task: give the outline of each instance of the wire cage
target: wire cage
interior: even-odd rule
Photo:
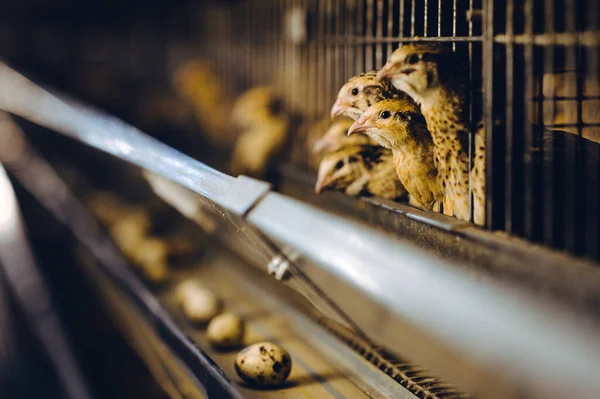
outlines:
[[[472,86],[470,103],[472,126],[483,120],[486,133],[486,227],[600,260],[600,175],[600,111],[598,2],[594,0],[507,0],[315,0],[265,1],[212,4],[202,16],[204,54],[215,62],[221,79],[233,94],[257,85],[271,85],[305,122],[296,128],[293,137],[291,160],[297,166],[306,168],[309,164],[310,142],[307,126],[327,115],[340,88],[350,76],[382,67],[393,50],[405,42],[418,41],[450,42],[457,55],[469,61]],[[475,154],[470,150],[470,161]]]

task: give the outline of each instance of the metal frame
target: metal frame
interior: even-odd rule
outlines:
[[[381,66],[389,54],[401,43],[416,41],[449,42],[470,64],[470,76],[473,83],[471,117],[474,124],[482,117],[486,127],[487,153],[487,171],[486,228],[502,231],[600,261],[600,212],[595,204],[600,203],[600,120],[585,120],[584,109],[595,101],[600,105],[600,92],[585,93],[587,80],[600,87],[600,31],[597,24],[597,1],[545,0],[363,0],[309,0],[282,2],[264,0],[223,5],[212,5],[207,9],[204,35],[200,44],[221,72],[222,81],[241,80],[243,85],[233,88],[231,95],[251,86],[272,85],[310,124],[326,114],[338,90],[348,77]],[[285,35],[284,16],[293,9],[303,11],[307,17],[307,39],[302,42],[291,42]],[[576,77],[570,95],[543,95],[543,86],[563,69],[575,70]],[[306,144],[306,129],[302,125],[294,133],[291,160],[303,169],[309,165],[310,150]],[[571,100],[574,120],[564,122],[556,121],[555,109],[558,105],[567,108]],[[598,133],[595,142],[588,140],[593,128]],[[209,22],[227,20],[218,27]],[[246,55],[245,62],[240,62],[240,52]]]
[[[260,242],[262,237],[269,237],[264,244],[284,257],[283,245],[296,249],[298,257],[289,262],[305,276],[362,330],[368,332],[369,337],[388,348],[430,368],[468,392],[482,398],[524,397],[533,398],[595,397],[600,388],[600,383],[595,374],[600,367],[600,343],[596,333],[597,325],[560,307],[485,280],[475,281],[466,273],[387,235],[269,191],[261,197],[246,214],[236,214],[235,227],[258,228],[263,235],[252,237]],[[219,212],[229,203],[225,195],[235,180],[149,138],[142,133],[97,111],[60,100],[3,65],[0,71],[0,108],[61,132],[188,187]],[[154,317],[160,317],[150,295],[141,295]],[[167,322],[163,328],[177,339]],[[203,360],[201,354],[195,353],[196,358],[185,362]],[[189,346],[189,342],[180,339],[179,345]],[[107,264],[120,264],[111,258]],[[103,258],[107,253],[96,254]]]
[[[243,395],[213,362],[181,331],[152,294],[130,270],[120,251],[105,235],[80,202],[76,199],[50,165],[41,158],[22,136],[17,125],[9,121],[0,131],[4,138],[17,145],[11,148],[17,156],[7,161],[5,152],[0,159],[16,179],[27,190],[60,222],[70,229],[75,237],[93,256],[101,266],[94,271],[122,291],[123,297],[138,312],[145,326],[137,326],[142,329],[151,328],[179,360],[191,385],[198,389],[198,396],[242,399]],[[19,222],[18,205],[10,182],[2,164],[0,164],[0,193],[8,215],[0,214],[6,223],[0,230],[0,246],[3,256],[1,260],[13,269],[12,274],[23,274],[18,282],[16,291],[33,319],[59,371],[63,382],[71,398],[91,398],[83,382],[68,347],[48,298],[48,293],[37,286],[31,291],[32,284],[39,276],[30,270],[24,269],[24,258],[31,258],[30,248],[22,247],[23,226],[13,224]]]

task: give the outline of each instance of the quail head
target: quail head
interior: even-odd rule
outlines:
[[[246,129],[261,123],[272,115],[276,115],[281,113],[282,104],[280,99],[276,95],[270,87],[264,86],[258,86],[250,89],[240,95],[233,105],[231,115],[233,123],[240,129]]]
[[[349,137],[347,133],[354,121],[344,116],[333,121],[326,131],[324,135],[316,141],[312,149],[314,154],[320,154],[335,151],[343,147],[354,145],[374,144],[368,136],[362,135],[358,135]]]
[[[331,118],[342,115],[355,120],[370,106],[379,101],[391,98],[407,98],[406,94],[394,88],[390,81],[386,79],[381,79],[377,80],[377,71],[373,71],[352,77],[348,81],[340,90],[336,101],[331,110]]]
[[[440,95],[445,97],[447,93],[463,97],[467,95],[470,83],[468,79],[468,69],[446,43],[430,43],[416,42],[403,45],[394,51],[387,62],[377,73],[377,79],[383,81],[389,79],[395,88],[406,93],[423,107],[449,99],[445,98],[439,98],[441,91],[445,92]],[[453,100],[464,100],[464,98],[457,98]]]
[[[455,216],[462,220],[470,220],[469,175],[471,167],[469,163],[469,137],[471,129],[469,114],[469,96],[470,86],[468,70],[448,45],[440,43],[426,43],[418,42],[404,45],[394,51],[387,63],[378,73],[378,79],[390,79],[395,87],[407,93],[420,105],[434,144],[434,161],[439,170],[445,195],[444,202],[450,205]],[[478,175],[482,178],[473,181],[473,187],[481,191],[481,186],[486,177],[482,170]]]
[[[395,173],[395,168],[390,150],[378,146],[366,145],[351,145],[326,154],[319,167],[318,179],[315,188],[317,195],[326,190],[340,191],[351,196],[374,196],[387,199],[398,200],[406,197],[407,193]]]
[[[426,123],[417,106],[412,101],[398,100],[384,100],[373,105],[356,121],[350,129],[348,134],[364,133],[375,139],[381,146],[392,150],[396,173],[398,177],[408,192],[412,200],[424,208],[431,210],[437,201],[443,199],[442,190],[438,176],[438,171],[433,161],[433,144],[431,136],[426,127]]]

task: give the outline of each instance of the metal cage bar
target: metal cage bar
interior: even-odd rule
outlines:
[[[295,127],[293,162],[303,167],[309,164],[306,127],[327,113],[340,87],[350,76],[381,67],[398,44],[417,41],[450,43],[458,55],[469,61],[472,86],[470,114],[473,128],[481,119],[485,125],[487,148],[486,181],[486,227],[525,237],[530,240],[599,259],[598,198],[598,144],[600,140],[600,122],[589,108],[600,104],[600,93],[589,88],[598,86],[598,55],[600,47],[597,6],[594,1],[540,0],[511,1],[489,0],[302,0],[279,2],[265,0],[258,2],[247,1],[218,7],[221,24],[210,35],[213,41],[221,78],[241,80],[246,88],[258,84],[271,84],[307,122]],[[305,14],[307,38],[304,43],[293,43],[285,38],[287,13],[293,6]],[[238,64],[236,54],[244,54],[243,62]],[[571,88],[569,72],[575,77]],[[571,114],[564,111],[574,103]],[[474,159],[470,144],[469,159]]]

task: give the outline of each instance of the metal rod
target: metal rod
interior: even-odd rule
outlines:
[[[398,39],[400,40],[406,36],[405,33],[405,4],[405,0],[400,0],[399,11],[399,25],[400,23],[399,30],[399,37]]]
[[[357,53],[356,54],[356,61],[355,74],[361,73],[365,71],[365,48],[364,44],[367,43],[365,38],[366,34],[366,26],[364,18],[364,14],[365,0],[357,0],[357,15],[356,17],[358,30],[356,32],[356,37],[354,41]]]
[[[577,215],[577,203],[579,198],[578,187],[576,183],[577,171],[577,150],[576,145],[570,145],[565,141],[565,162],[563,172],[565,175],[565,189],[563,193],[564,203],[564,243],[567,250],[576,251],[578,246]],[[577,96],[576,80],[578,75],[582,73],[577,62],[577,50],[575,45],[565,47],[565,67],[568,77],[566,82],[566,86],[572,95],[573,90]],[[575,2],[568,0],[564,0],[564,30],[571,33],[576,32],[576,27],[575,22],[576,17]],[[578,124],[580,120],[579,115],[576,107],[575,116]]]
[[[505,137],[506,143],[505,166],[505,222],[505,231],[509,233],[514,231],[513,210],[514,193],[513,176],[515,176],[514,151],[515,132],[513,115],[514,109],[514,47],[512,41],[508,41],[505,46],[506,58],[506,87],[505,85],[506,101],[504,114],[505,120]],[[506,33],[509,38],[514,34],[514,2],[511,0],[506,2]],[[487,97],[491,96],[488,92]],[[493,151],[494,147],[490,147]]]
[[[357,45],[355,41],[357,22],[357,1],[355,0],[351,2],[352,8],[350,5],[346,5],[346,21],[348,21],[345,25],[345,33],[343,37],[348,38],[344,41],[346,49],[346,60],[345,65],[347,65],[344,77],[345,81],[356,73],[357,55]]]
[[[371,37],[350,36],[348,37],[340,37],[330,38],[331,42],[341,45],[343,44],[345,40],[351,40],[355,43],[364,44],[390,43],[403,42],[476,42],[481,42],[484,38],[481,36],[463,36],[441,37],[386,37],[379,39]]]
[[[320,111],[318,107],[318,94],[314,88],[318,87],[319,82],[318,59],[318,45],[319,23],[318,8],[319,2],[317,0],[313,1],[309,1],[311,12],[311,23],[310,25],[312,29],[311,35],[311,39],[309,44],[310,48],[309,60],[311,71],[311,80],[310,78],[311,85],[306,89],[310,96],[311,112],[311,116],[313,119],[317,118]]]
[[[523,161],[524,207],[523,215],[524,221],[523,229],[525,237],[533,240],[535,227],[534,220],[535,208],[533,193],[535,189],[535,183],[533,173],[532,151],[533,145],[533,127],[531,123],[533,119],[531,98],[534,98],[534,88],[533,84],[534,72],[534,49],[532,45],[525,45],[524,50],[524,82],[525,86],[523,92],[524,100],[522,104],[525,108],[524,112],[525,116],[522,121],[523,125]],[[526,35],[532,35],[533,31],[534,13],[533,0],[525,0],[524,5],[524,10],[525,24],[524,29]]]
[[[383,29],[384,21],[383,16],[384,0],[377,0],[376,5],[377,9],[376,30],[376,38],[379,39],[379,44],[377,46],[375,50],[375,61],[373,69],[380,68],[384,62],[383,57],[384,43],[380,39],[383,37]]]
[[[485,94],[483,98],[484,106],[484,125],[486,136],[486,146],[488,150],[486,156],[486,225],[488,229],[495,229],[502,228],[505,220],[504,210],[502,202],[506,186],[500,181],[503,177],[504,163],[505,154],[501,154],[497,151],[504,148],[497,143],[503,144],[502,139],[503,134],[498,134],[500,129],[495,129],[494,106],[494,50],[493,35],[494,11],[493,0],[484,0],[484,20],[482,26],[482,32],[485,39],[482,46],[483,82],[483,90]]]
[[[589,47],[595,47],[600,45],[600,31],[596,28],[581,32],[574,32],[574,31],[558,33],[547,33],[531,35],[522,34],[520,35],[515,35],[512,39],[506,35],[502,34],[496,36],[494,40],[499,43],[505,43],[511,40],[517,44],[534,44],[540,46],[568,46],[579,45]]]
[[[438,38],[442,36],[442,6],[443,0],[438,0],[437,2],[438,6],[437,31]]]
[[[416,14],[416,1],[418,0],[411,0],[411,37],[415,37],[415,32]]]
[[[457,7],[457,0],[453,0],[453,12],[452,17],[453,25],[452,32],[452,36],[455,37],[457,36]],[[453,50],[456,51],[456,45],[454,42],[452,45]]]
[[[584,237],[586,232],[586,222],[585,207],[576,205],[580,198],[586,198],[588,194],[584,185],[585,179],[573,179],[575,182],[574,203],[575,219],[575,246],[573,250],[575,254],[580,254],[584,253],[585,247]],[[577,133],[580,138],[583,138],[584,126],[583,117],[583,105],[584,81],[586,72],[585,67],[584,49],[577,45],[573,47],[574,56],[577,67],[575,87],[577,99],[576,108]],[[576,145],[573,150],[575,158],[575,169],[574,176],[581,176],[585,171],[584,166],[586,163],[586,152],[581,140],[578,140]],[[577,19],[577,15],[573,15],[574,18],[572,27],[575,31],[583,28]],[[591,52],[595,49],[589,49]],[[576,9],[573,9],[574,14]]]
[[[365,71],[369,71],[374,69],[374,49],[376,45],[379,41],[377,37],[373,37],[374,22],[375,24],[374,15],[373,9],[375,5],[374,0],[366,0],[366,27],[365,36],[374,40],[373,44],[365,44]]]
[[[311,89],[318,91],[323,90],[326,86],[325,78],[326,74],[328,56],[327,45],[324,39],[327,29],[326,18],[327,20],[326,9],[326,4],[329,0],[317,0],[317,21],[318,19],[317,28],[317,42],[316,40],[317,48],[317,86]],[[324,101],[324,95],[320,93],[316,93],[316,105],[317,107],[315,117],[320,117],[322,112],[327,108]]]
[[[423,36],[427,37],[428,35],[429,37],[428,30],[428,11],[429,13],[428,6],[428,0],[424,0],[424,14],[423,12],[424,18],[424,28]]]
[[[0,108],[92,146],[115,156],[162,175],[212,200],[216,200],[232,185],[233,178],[207,166],[142,133],[142,132],[118,119],[74,102],[62,100],[37,86],[4,64],[0,62]]]
[[[388,0],[387,3],[388,10],[387,17],[387,37],[394,38],[394,0]],[[387,51],[386,58],[389,58],[393,51],[393,45],[390,41],[387,44]]]
[[[541,202],[543,218],[542,238],[545,245],[554,246],[556,242],[555,235],[555,220],[557,213],[555,198],[554,171],[554,167],[546,168],[542,171],[543,196],[544,200]],[[538,99],[541,104],[539,112],[540,114],[541,125],[545,126],[546,119],[554,123],[554,114],[555,100],[561,100],[553,95],[546,96],[543,92],[544,88],[544,78],[553,79],[554,75],[554,46],[549,46],[544,49],[544,74],[540,84],[543,97]],[[554,0],[545,0],[545,17],[544,30],[549,35],[553,35],[555,30],[554,25],[555,14],[554,7]],[[554,149],[554,140],[549,140],[541,146],[543,151],[542,155],[543,163],[553,165],[554,161],[553,153]]]

